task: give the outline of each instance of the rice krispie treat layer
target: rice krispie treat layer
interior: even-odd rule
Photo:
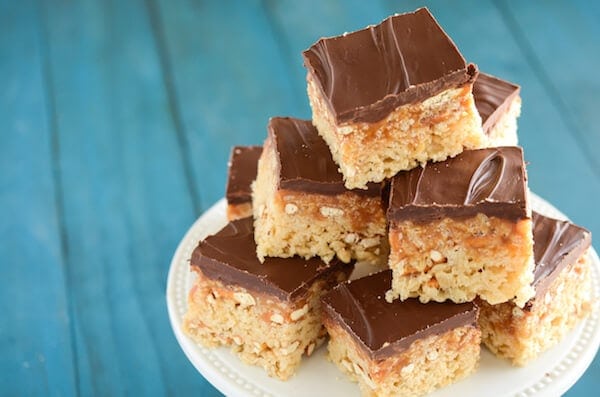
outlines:
[[[517,366],[524,366],[544,351],[559,343],[569,331],[591,312],[592,306],[591,294],[592,290],[590,270],[590,265],[586,256],[582,256],[578,261],[565,269],[546,292],[535,298],[533,306],[522,309],[509,302],[498,305],[490,305],[484,302],[480,303],[481,314],[479,322],[482,333],[482,340],[487,348],[496,355],[507,359]]]
[[[419,297],[422,302],[451,300],[455,302],[472,301],[477,295],[493,305],[514,299],[521,308],[533,295],[533,245],[531,215],[522,149],[517,147],[501,147],[466,151],[451,159],[437,163],[428,163],[422,168],[401,172],[393,178],[388,209],[390,252],[389,266],[393,271],[392,289],[387,295],[388,299]]]
[[[349,190],[344,187],[342,177],[333,161],[326,145],[309,121],[286,118],[273,118],[269,124],[269,135],[265,143],[263,153],[259,161],[257,180],[253,186],[253,207],[255,222],[255,237],[258,257],[262,259],[268,256],[289,257],[296,255],[306,258],[317,256],[328,262],[336,256],[346,263],[354,259],[375,264],[385,264],[389,252],[386,230],[386,220],[381,196],[382,184],[370,184],[368,190]]]
[[[532,281],[533,262],[532,258],[531,219],[524,219],[516,222],[480,214],[474,217],[459,220],[447,218],[439,221],[422,224],[409,221],[396,224],[390,228],[389,235],[391,250],[389,266],[393,271],[392,287],[387,299],[419,297],[422,302],[451,300],[455,302],[465,302],[474,300],[478,296],[492,305],[514,299],[522,305],[533,295]]]
[[[331,286],[322,281],[315,283],[304,298],[292,303],[283,301],[264,294],[257,294],[237,286],[225,285],[218,281],[206,278],[200,271],[188,299],[188,309],[183,322],[183,330],[196,341],[208,347],[228,346],[247,364],[263,367],[270,376],[285,380],[292,376],[300,364],[303,355],[310,356],[325,340],[326,332],[321,323],[320,297]],[[339,281],[348,278],[341,273]]]
[[[326,322],[326,327],[330,336],[328,347],[328,358],[352,380],[359,384],[361,395],[366,397],[401,396],[414,397],[421,396],[458,381],[474,373],[479,365],[481,333],[475,326],[461,327],[447,332],[441,335],[431,336],[415,342],[405,351],[395,356],[380,360],[372,360],[364,354],[349,335],[340,327]]]
[[[387,115],[384,119],[376,122],[358,122],[337,124],[316,87],[313,76],[308,75],[308,94],[313,114],[313,123],[330,148],[334,160],[339,166],[348,189],[365,188],[368,182],[380,182],[395,175],[398,171],[411,169],[430,160],[439,161],[452,157],[466,149],[475,149],[487,146],[487,140],[481,128],[481,120],[475,108],[470,84],[461,87],[449,89],[417,103],[400,106]]]
[[[391,282],[391,272],[387,270],[372,275],[339,285],[323,297],[324,322],[330,337],[328,358],[353,380],[358,382],[363,396],[419,396],[461,379],[474,372],[477,368],[480,354],[480,333],[477,327],[478,308],[471,303],[455,304],[449,302],[424,304],[415,299],[390,303],[385,301],[384,295]]]
[[[246,363],[263,367],[269,375],[284,380],[293,375],[304,354],[309,355],[322,341],[325,333],[321,320],[320,297],[334,286],[348,278],[354,266],[335,260],[328,265],[317,258],[306,260],[297,257],[285,259],[279,258],[268,258],[263,264],[256,258],[251,217],[229,223],[215,235],[207,237],[194,251],[190,264],[198,277],[188,297],[188,308],[183,323],[184,332],[198,342],[210,347],[221,345],[229,346]]]
[[[537,293],[522,310],[510,302],[497,305],[490,305],[484,302],[480,303],[481,312],[479,320],[484,343],[494,354],[511,360],[514,365],[523,366],[543,352],[559,342],[574,326],[591,312],[592,302],[591,266],[587,251],[591,244],[591,235],[588,231],[569,222],[549,218],[534,212],[533,217],[534,228],[535,276],[533,284]]]

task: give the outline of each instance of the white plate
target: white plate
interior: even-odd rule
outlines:
[[[322,348],[310,357],[305,359],[294,378],[284,382],[268,377],[262,369],[244,364],[226,348],[208,349],[195,343],[181,332],[181,324],[186,308],[187,294],[195,278],[189,270],[189,260],[193,250],[201,239],[220,230],[226,223],[225,202],[222,198],[200,217],[192,226],[179,245],[171,262],[167,285],[167,302],[170,320],[177,339],[186,355],[201,374],[219,390],[229,396],[245,396],[249,395],[264,396],[360,396],[357,384],[351,382],[331,363],[325,359],[326,348]],[[592,361],[600,344],[600,325],[598,309],[596,306],[593,313],[558,345],[545,353],[525,368],[515,368],[503,360],[495,358],[487,349],[482,349],[480,368],[475,374],[460,382],[432,393],[431,397],[454,396],[557,396],[568,390],[584,372]],[[557,209],[536,195],[532,195],[533,208],[537,211],[556,218],[566,218]],[[600,261],[596,252],[592,248],[591,253],[594,296],[600,298]]]

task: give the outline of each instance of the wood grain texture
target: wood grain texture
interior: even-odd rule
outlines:
[[[56,125],[60,142],[58,161],[64,204],[63,210],[68,252],[65,262],[68,275],[78,358],[79,381],[78,390],[81,395],[183,395],[195,389],[198,394],[211,389],[181,353],[169,326],[164,298],[165,282],[170,258],[181,236],[195,216],[176,137],[161,74],[160,65],[145,4],[140,1],[120,2],[64,1],[58,4],[48,1],[43,7],[46,20],[53,91],[52,96],[56,109]]]
[[[4,81],[0,96],[0,269],[0,311],[3,315],[0,324],[0,395],[74,395],[76,386],[76,358],[71,346],[70,322],[60,235],[60,229],[52,173],[52,138],[44,87],[44,72],[43,49],[40,43],[39,18],[35,4],[31,1],[0,3],[0,73]]]
[[[155,0],[161,29],[164,34],[166,52],[173,75],[174,89],[177,94],[179,110],[187,139],[197,188],[204,209],[224,195],[228,155],[232,145],[262,144],[266,135],[266,126],[269,117],[276,115],[308,116],[307,99],[293,94],[291,90],[290,76],[260,3],[256,1],[216,2],[161,1]]]
[[[527,54],[527,60],[535,69],[536,73],[545,86],[548,93],[547,99],[559,110],[569,129],[574,133],[587,160],[593,167],[600,178],[600,161],[594,149],[600,145],[600,127],[597,122],[598,103],[597,96],[600,91],[600,78],[595,71],[600,70],[600,52],[598,46],[600,42],[600,26],[599,22],[600,7],[597,2],[575,1],[566,8],[563,2],[554,1],[545,2],[543,14],[533,3],[515,3],[504,1],[497,1],[498,6],[522,48]],[[539,30],[538,26],[548,26]]]

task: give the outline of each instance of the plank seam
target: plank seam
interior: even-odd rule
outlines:
[[[584,134],[577,121],[568,108],[565,102],[560,94],[560,90],[552,83],[552,80],[537,55],[533,46],[527,38],[524,31],[512,13],[504,3],[498,0],[492,1],[504,20],[528,64],[530,65],[545,91],[547,92],[553,105],[559,111],[559,116],[564,122],[568,129],[575,138],[576,143],[589,163],[591,164],[592,171],[600,180],[600,162],[592,151],[591,147],[585,144]]]
[[[174,72],[168,56],[168,47],[166,42],[165,33],[161,21],[158,8],[154,0],[145,0],[146,8],[150,19],[151,29],[159,59],[163,83],[165,87],[168,101],[169,111],[176,133],[177,140],[185,176],[191,198],[195,216],[199,216],[202,211],[202,204],[198,192],[192,170],[191,155],[189,152],[189,144],[182,119],[177,93],[174,81]]]
[[[60,167],[60,145],[58,129],[58,119],[55,98],[55,86],[52,76],[52,66],[50,60],[50,45],[47,38],[49,30],[47,24],[47,12],[41,0],[37,0],[38,11],[36,16],[39,22],[38,38],[40,43],[42,61],[41,62],[41,71],[44,88],[44,100],[46,108],[47,120],[50,132],[50,148],[51,170],[56,216],[59,228],[60,250],[65,292],[67,300],[70,342],[73,359],[75,383],[75,388],[77,395],[81,395],[79,364],[79,353],[77,348],[74,310],[74,304],[69,286],[70,276],[68,269],[69,255],[68,235],[64,216],[65,212],[62,179]]]

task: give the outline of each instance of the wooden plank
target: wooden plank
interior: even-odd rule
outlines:
[[[0,352],[0,395],[74,395],[76,391],[76,369],[73,362],[75,355],[71,345],[70,321],[63,267],[63,253],[61,247],[60,230],[52,171],[52,138],[45,95],[43,53],[39,40],[39,20],[36,8],[32,1],[0,2],[0,74],[4,81],[0,96],[0,201],[0,267],[2,275],[0,279]]]
[[[44,4],[53,88],[52,96],[56,108],[59,145],[59,168],[64,200],[64,220],[68,245],[67,270],[73,304],[80,377],[79,391],[83,395],[184,395],[193,390],[200,395],[213,389],[196,372],[178,347],[167,320],[164,293],[170,258],[178,242],[195,215],[171,113],[148,14],[143,1],[66,1],[58,3],[48,1]]]
[[[563,2],[554,1],[545,2],[543,12],[539,12],[539,7],[530,2],[515,3],[498,0],[497,5],[510,25],[513,33],[524,50],[528,52],[528,61],[536,70],[546,89],[549,101],[553,103],[579,143],[582,151],[600,177],[600,159],[594,149],[600,145],[600,129],[597,122],[597,114],[600,103],[598,96],[600,89],[600,77],[594,72],[600,68],[600,52],[598,47],[600,42],[599,5],[595,3],[577,1],[567,7]]]
[[[258,1],[220,2],[176,2],[160,0],[150,0],[156,9],[159,40],[163,40],[166,54],[173,74],[172,78],[183,125],[189,146],[190,155],[201,201],[205,207],[223,196],[226,177],[226,165],[231,145],[262,144],[265,137],[268,118],[275,115],[308,116],[308,107],[303,88],[301,97],[293,90],[289,73],[280,49],[269,26],[267,17]]]

